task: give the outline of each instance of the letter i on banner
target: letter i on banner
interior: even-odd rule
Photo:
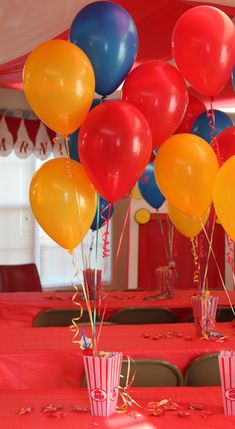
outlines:
[[[36,157],[42,160],[46,160],[50,155],[51,154],[52,146],[50,139],[47,132],[46,128],[42,122],[40,122],[39,128],[36,136],[35,143],[35,147],[34,152]]]
[[[30,156],[33,152],[34,150],[34,146],[33,142],[30,139],[27,131],[25,125],[24,121],[22,118],[17,134],[17,139],[14,146],[14,151],[18,158],[26,158]]]
[[[2,116],[0,123],[0,156],[5,157],[7,157],[12,152],[14,145],[12,134],[9,131],[7,126],[6,121],[4,116]]]

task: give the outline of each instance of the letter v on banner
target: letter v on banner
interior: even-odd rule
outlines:
[[[19,158],[26,158],[30,156],[33,153],[34,149],[34,145],[32,141],[30,139],[27,131],[25,125],[24,120],[22,120],[19,127],[17,134],[17,139],[14,146],[14,150],[16,154]]]
[[[46,160],[50,155],[52,150],[52,147],[50,139],[47,132],[46,128],[43,123],[40,122],[39,128],[37,134],[35,142],[35,146],[34,153],[36,157],[42,160]]]
[[[0,123],[0,156],[5,157],[7,157],[12,152],[14,144],[12,135],[9,131],[4,116],[2,116]]]

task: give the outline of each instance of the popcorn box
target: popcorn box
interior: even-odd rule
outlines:
[[[235,351],[221,351],[218,357],[221,382],[222,395],[223,399],[224,411],[225,415],[235,415]]]
[[[193,312],[194,316],[194,320],[196,335],[201,336],[205,333],[214,330],[216,322],[216,314],[218,302],[218,297],[210,296],[195,295],[191,297]]]
[[[98,416],[108,417],[115,413],[118,399],[118,397],[123,353],[109,353],[109,357],[89,356],[83,356],[83,359],[88,389],[91,411],[91,415]]]

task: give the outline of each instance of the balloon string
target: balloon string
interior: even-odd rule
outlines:
[[[198,249],[198,238],[196,237],[193,238],[191,238],[192,250],[193,257],[194,259],[194,263],[195,269],[193,275],[193,281],[195,285],[197,284],[200,289],[200,275],[201,269],[199,260]]]
[[[111,213],[111,203],[109,203],[101,210],[100,215],[101,219],[104,221],[103,224],[103,226],[107,226],[106,227],[105,231],[102,236],[103,246],[103,258],[109,257],[110,255],[110,247],[109,234],[110,236],[109,229],[109,224]],[[107,216],[105,216],[106,209],[108,212]]]
[[[130,195],[130,196],[127,210],[124,221],[120,237],[117,249],[114,265],[114,274],[116,273],[117,265],[121,248],[122,243],[126,227],[130,214],[131,203],[132,199],[132,191]]]
[[[216,216],[214,213],[213,217],[212,226],[210,242],[208,251],[206,261],[205,269],[203,278],[202,291],[203,292],[206,290],[207,286],[207,277],[209,265],[209,262],[212,250],[212,246],[214,235],[215,226],[216,220]]]
[[[207,240],[209,247],[210,249],[211,247],[211,253],[214,259],[215,264],[221,281],[221,283],[225,292],[231,309],[234,316],[235,316],[235,312],[233,306],[228,292],[225,285],[222,274],[221,273],[217,260],[213,249],[212,246],[211,240],[210,240],[205,228],[204,224],[202,222],[201,224],[202,228]]]
[[[215,120],[215,116],[212,101],[213,103],[213,97],[211,97],[210,100],[210,108],[207,112],[207,116],[209,120],[210,134],[210,141],[211,141],[215,138],[216,134]]]
[[[95,256],[95,262],[96,270],[95,268],[94,288],[94,301],[93,320],[94,326],[93,337],[94,353],[96,356],[97,348],[96,330],[97,316],[97,296],[98,276],[98,249],[99,229],[99,224],[100,218],[99,220],[100,204],[100,200],[98,197],[97,207],[97,211],[96,230],[96,237]],[[102,281],[100,277],[99,282],[99,283]]]
[[[105,302],[105,305],[103,310],[102,315],[100,322],[100,325],[98,331],[96,343],[96,347],[98,347],[98,345],[100,338],[101,332],[103,325],[105,314],[106,314],[107,302]]]
[[[126,389],[130,388],[134,381],[136,374],[136,365],[134,360],[128,355],[127,356],[127,372],[126,376],[125,385],[124,387],[120,386],[119,386],[118,390],[123,402],[121,405],[116,407],[116,412],[119,413],[123,413],[127,411],[129,407],[135,405],[140,408],[144,408],[144,407],[134,400],[134,399],[131,395]],[[134,366],[134,371],[132,376],[130,380],[131,364],[135,365]]]
[[[167,222],[168,234],[169,248],[170,256],[170,260],[173,260],[173,252],[174,236],[174,226],[171,222],[169,218],[169,216],[167,216]]]
[[[221,158],[218,144],[217,139],[216,131],[215,116],[213,105],[214,98],[212,96],[210,99],[210,110],[207,111],[207,116],[209,119],[209,126],[211,130],[210,133],[210,142],[212,142],[212,147],[216,155],[220,166],[221,166],[222,162],[221,163]]]
[[[59,146],[59,152],[60,156],[63,156],[64,154],[62,147],[64,146],[65,148],[65,153],[67,158],[70,158],[70,153],[68,141],[69,140],[68,135],[60,135],[62,136],[57,136],[52,139],[54,145],[57,146],[58,146],[58,142],[61,142],[61,140],[63,140],[63,144],[61,143]]]
[[[77,339],[79,332],[79,328],[77,324],[77,323],[81,318],[83,314],[83,308],[81,304],[78,300],[79,291],[77,286],[75,280],[79,272],[76,262],[74,253],[73,251],[69,253],[72,255],[72,262],[74,269],[74,273],[71,280],[72,281],[72,285],[75,291],[74,295],[72,297],[72,302],[77,306],[80,308],[80,313],[78,317],[74,317],[72,320],[72,326],[71,324],[70,329],[74,334],[72,341],[74,344],[79,343],[79,340]]]
[[[163,224],[161,219],[161,215],[159,213],[157,209],[156,211],[156,218],[158,223],[160,227],[160,231],[162,236],[163,242],[163,246],[165,254],[167,261],[169,261],[170,260],[169,255],[169,253],[167,247],[167,241],[165,235]]]
[[[234,245],[232,240],[226,233],[226,241],[227,245],[226,254],[226,262],[231,266],[233,282],[233,287],[234,289],[235,281],[234,264]]]

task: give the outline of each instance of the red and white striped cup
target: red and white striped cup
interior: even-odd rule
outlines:
[[[192,306],[193,310],[195,328],[197,336],[201,336],[205,333],[214,330],[216,322],[216,314],[218,302],[218,297],[210,296],[195,295],[191,297]]]
[[[221,351],[218,357],[221,382],[224,410],[225,415],[235,415],[235,351]]]
[[[83,360],[84,364],[87,383],[89,396],[91,411],[91,415],[107,417],[115,413],[118,397],[122,362],[123,354],[117,352],[108,357],[90,356],[83,356]]]

